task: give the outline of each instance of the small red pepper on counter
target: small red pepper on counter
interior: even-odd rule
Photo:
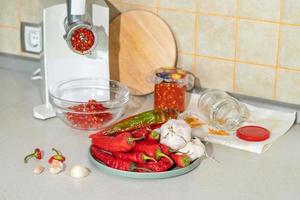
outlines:
[[[155,159],[148,156],[142,152],[135,152],[123,153],[117,152],[119,153],[113,153],[113,156],[120,159],[131,161],[138,163],[146,163],[146,162],[151,160],[152,161],[156,162],[156,160]]]
[[[118,158],[116,158],[110,154],[103,151],[94,146],[92,146],[90,150],[93,157],[97,160],[102,162],[108,166],[112,168],[113,168],[126,171],[135,171],[135,170],[150,171],[148,170],[137,167],[135,163],[131,161],[125,160]]]
[[[161,158],[158,162],[148,162],[144,164],[137,164],[137,166],[141,168],[145,168],[150,170],[154,172],[161,172],[166,171],[173,167],[173,160],[172,163],[169,159],[165,158]]]
[[[190,158],[185,154],[170,154],[170,156],[178,167],[183,168],[189,165],[191,162]]]
[[[136,141],[144,138],[134,138],[130,132],[123,132],[116,136],[114,136],[98,135],[97,137],[93,137],[92,140],[92,145],[99,148],[113,153],[116,152],[127,152],[133,149],[136,144],[135,140]]]
[[[54,148],[52,148],[52,152],[53,151],[57,154],[52,156],[51,156],[49,160],[48,159],[48,163],[50,163],[51,164],[53,160],[58,160],[56,161],[64,162],[65,160],[65,158],[60,151],[59,151]]]
[[[25,163],[27,163],[29,159],[31,159],[33,157],[39,160],[43,159],[42,158],[42,151],[38,148],[36,148],[33,153],[26,156],[25,155],[24,162]]]
[[[135,130],[141,128],[145,127],[164,123],[170,119],[172,118],[176,118],[178,114],[178,112],[174,110],[150,110],[127,118],[120,121],[105,129],[90,135],[90,138],[92,138],[96,135],[100,134],[101,135],[115,135],[122,132]]]
[[[143,141],[136,143],[136,144],[133,149],[136,152],[142,152],[151,157],[156,158],[154,159],[159,160],[163,157],[164,157],[169,160],[169,161],[173,163],[172,159],[166,155],[167,154],[162,153],[161,149],[158,143],[151,143]]]

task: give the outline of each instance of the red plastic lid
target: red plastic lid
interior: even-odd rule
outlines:
[[[263,141],[269,138],[270,136],[270,131],[262,127],[258,126],[246,126],[239,128],[236,132],[237,137],[243,140],[252,141]]]

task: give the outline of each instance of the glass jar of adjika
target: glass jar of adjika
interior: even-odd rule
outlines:
[[[155,71],[155,78],[154,101],[154,109],[173,109],[182,112],[185,110],[185,101],[186,89],[190,84],[192,82],[193,76],[187,72],[181,69],[172,67],[165,67],[159,69]]]

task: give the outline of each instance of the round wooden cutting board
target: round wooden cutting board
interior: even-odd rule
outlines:
[[[111,79],[118,80],[122,83],[126,84],[131,90],[131,94],[138,95],[144,95],[153,92],[154,86],[152,79],[155,70],[161,67],[171,66],[175,66],[177,55],[176,43],[173,35],[167,24],[158,16],[147,11],[139,10],[136,10],[123,13],[114,19],[110,24],[109,49]]]

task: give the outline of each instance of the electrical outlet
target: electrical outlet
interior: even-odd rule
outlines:
[[[24,23],[23,21],[21,24],[21,37],[22,51],[30,53],[40,54],[42,51],[42,28],[40,24]]]

